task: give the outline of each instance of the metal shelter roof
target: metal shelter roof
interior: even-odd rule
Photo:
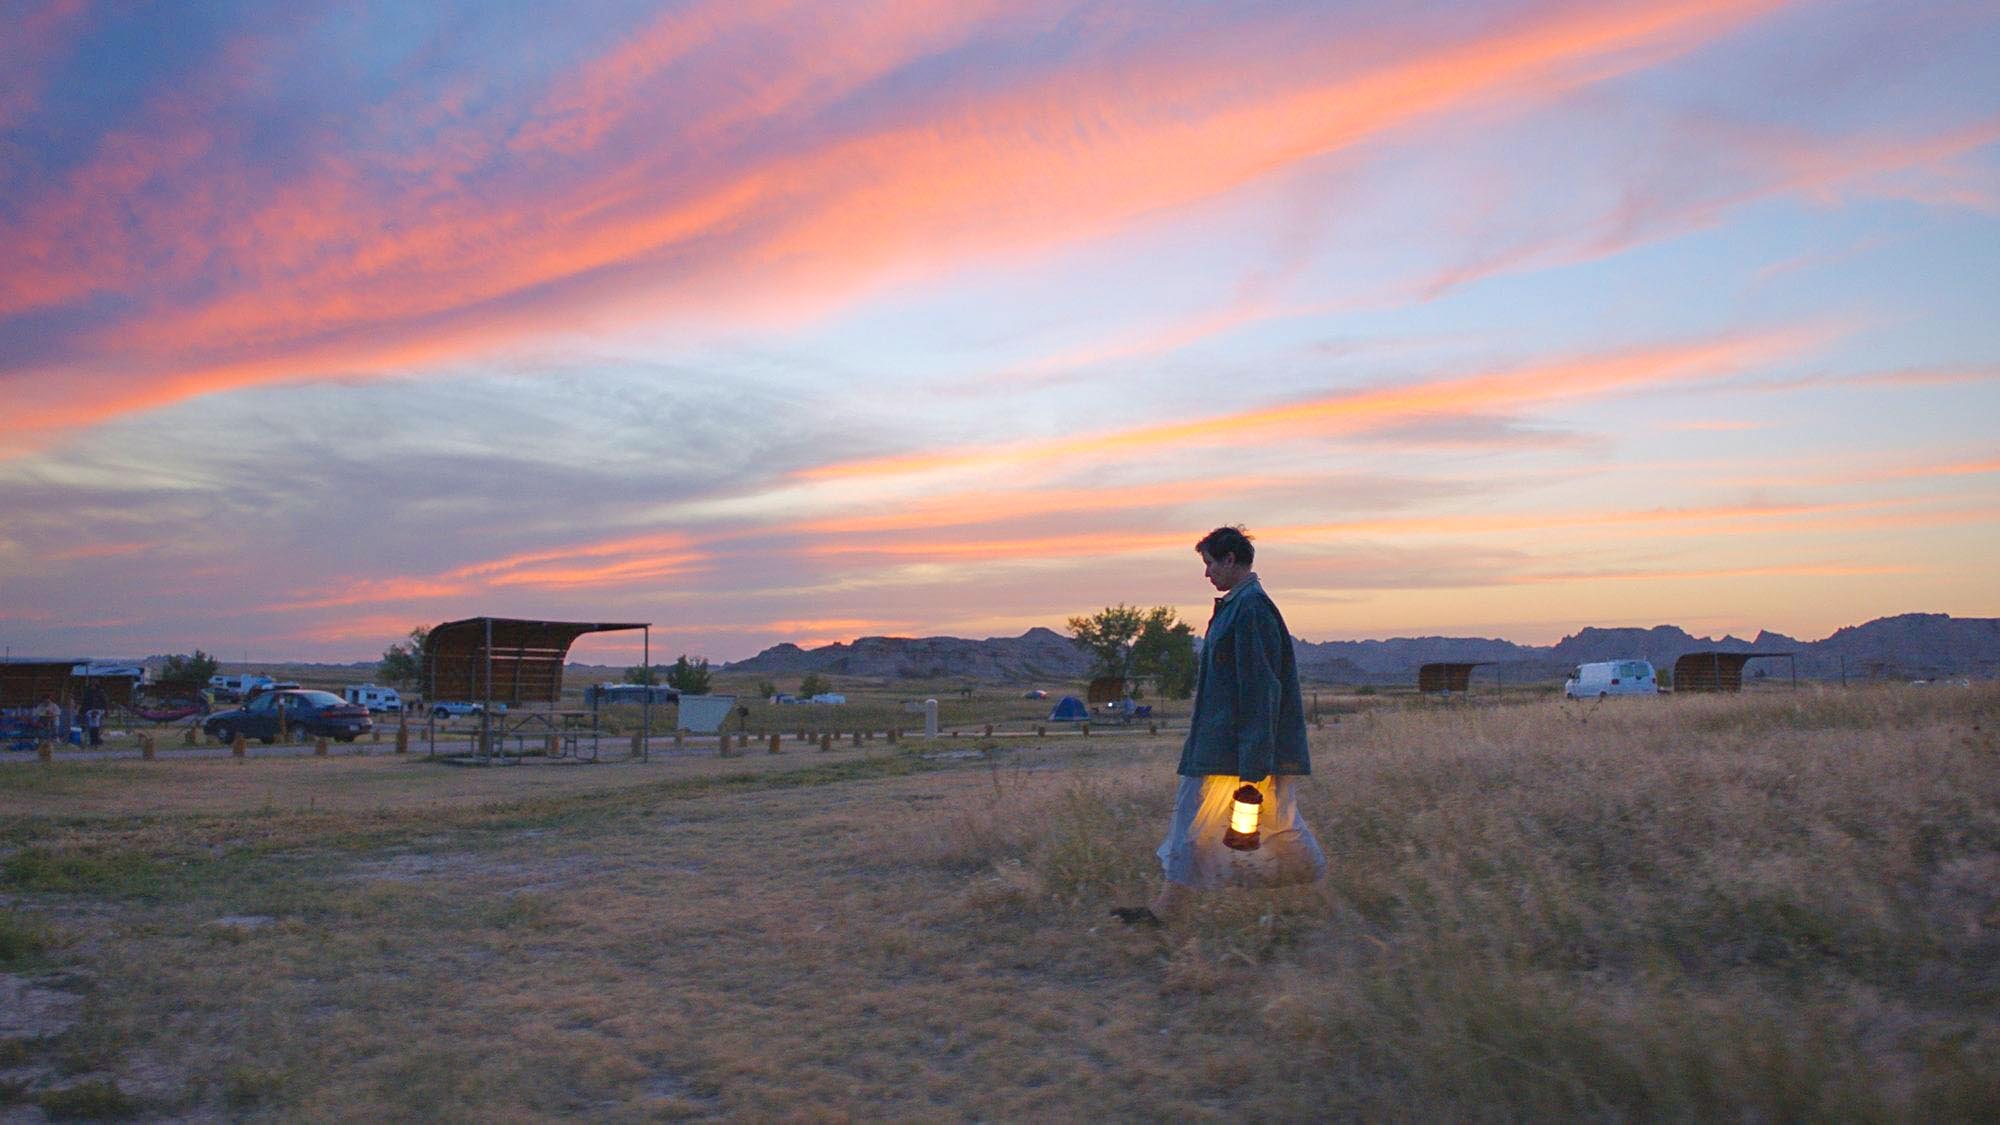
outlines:
[[[63,660],[8,660],[0,663],[0,707],[12,708],[33,707],[46,697],[61,702],[80,702],[87,688],[94,686],[110,703],[127,705],[138,677],[89,672],[90,667],[97,662],[87,659]]]
[[[1742,688],[1742,670],[1750,660],[1769,657],[1795,658],[1794,652],[1753,652],[1704,650],[1685,653],[1676,659],[1672,675],[1672,687],[1675,692],[1739,692]],[[1796,683],[1796,670],[1794,666],[1794,683]]]
[[[1461,692],[1468,691],[1471,672],[1474,668],[1495,663],[1491,661],[1475,662],[1438,662],[1422,664],[1418,671],[1418,690],[1425,693],[1450,691]]]
[[[569,648],[577,638],[588,633],[648,629],[650,623],[591,623],[479,617],[439,624],[430,631],[424,643],[422,680],[426,699],[502,702],[512,705],[535,703],[555,704],[560,700],[563,672]]]

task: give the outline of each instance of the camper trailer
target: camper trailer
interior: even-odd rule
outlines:
[[[278,683],[272,677],[256,674],[213,675],[209,681],[209,688],[218,698],[229,700],[240,700],[259,690],[266,690]]]
[[[347,686],[342,690],[342,696],[347,702],[363,706],[372,712],[401,712],[403,704],[397,689],[364,684]]]
[[[1579,664],[1574,676],[1565,683],[1565,694],[1570,698],[1599,698],[1611,695],[1656,694],[1658,687],[1653,666],[1645,660],[1624,660]]]

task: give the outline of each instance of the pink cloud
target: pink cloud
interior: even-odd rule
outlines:
[[[151,127],[106,138],[94,159],[0,231],[20,249],[0,276],[0,311],[47,307],[98,295],[146,295],[148,309],[6,385],[0,404],[25,434],[57,432],[231,388],[336,375],[363,377],[467,357],[570,323],[582,307],[600,321],[718,307],[778,316],[857,293],[885,276],[1086,239],[1147,213],[1226,192],[1272,172],[1440,114],[1560,90],[1646,65],[1728,33],[1776,6],[1771,0],[1684,0],[1680,3],[1555,6],[1466,38],[1353,43],[1327,55],[1329,28],[1314,23],[1249,35],[1261,65],[1249,73],[1233,57],[1182,43],[930,108],[930,112],[750,158],[691,157],[677,136],[619,145],[657,106],[648,84],[683,58],[778,10],[702,6],[673,16],[579,73],[518,136],[509,161],[472,188],[457,179],[464,134],[493,127],[476,118],[442,127],[434,179],[393,153],[325,154],[301,177],[270,185],[249,169],[217,168],[219,139],[176,100],[157,106]],[[909,19],[858,22],[853,43],[801,35],[798,53],[809,65],[701,118],[726,135],[732,120],[831,95],[962,40],[996,9],[938,4]],[[149,188],[132,222],[107,221]]]

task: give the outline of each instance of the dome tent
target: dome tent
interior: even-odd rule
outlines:
[[[1052,710],[1049,716],[1050,722],[1087,721],[1088,712],[1084,704],[1073,695],[1065,695]]]

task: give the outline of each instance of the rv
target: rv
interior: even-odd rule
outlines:
[[[372,712],[401,712],[403,704],[399,692],[393,688],[380,687],[370,684],[346,686],[341,693],[347,702],[363,706]]]
[[[239,700],[259,689],[268,689],[277,682],[271,677],[255,674],[213,675],[209,681],[209,689],[219,698],[230,700]]]
[[[1649,662],[1641,660],[1624,660],[1579,664],[1576,669],[1574,677],[1566,681],[1564,689],[1568,698],[1599,698],[1611,695],[1656,694],[1658,689],[1654,668]]]
[[[647,685],[620,683],[598,683],[585,689],[585,704],[594,707],[601,705],[617,704],[672,703],[680,698],[679,690],[663,685]]]

